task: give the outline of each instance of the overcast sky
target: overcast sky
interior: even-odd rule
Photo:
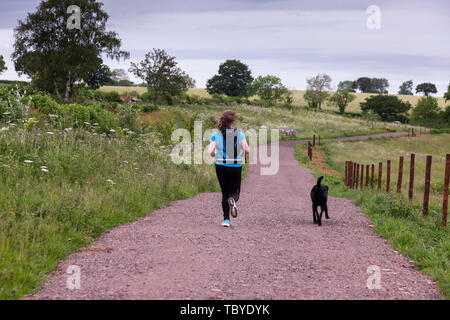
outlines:
[[[407,1],[397,0],[245,0],[104,0],[104,9],[110,14],[109,29],[117,31],[123,42],[123,48],[131,53],[130,59],[120,62],[104,60],[110,67],[128,69],[131,61],[139,61],[151,48],[162,48],[176,57],[180,67],[196,80],[198,87],[204,87],[207,80],[217,72],[219,64],[227,59],[238,59],[249,65],[254,76],[270,74],[279,76],[289,89],[305,89],[306,79],[318,73],[328,73],[333,80],[332,85],[336,88],[339,81],[356,79],[361,76],[387,78],[390,83],[389,93],[396,93],[400,84],[404,81],[412,79],[415,85],[422,82],[434,82],[441,96],[450,82],[450,0]],[[13,42],[13,29],[17,24],[17,20],[25,18],[27,13],[35,10],[40,0],[0,0],[0,53],[7,61],[8,71],[1,75],[0,79],[19,79],[10,60]],[[371,4],[381,8],[381,29],[368,29],[366,22],[369,16],[366,10]],[[138,81],[131,75],[130,80]]]

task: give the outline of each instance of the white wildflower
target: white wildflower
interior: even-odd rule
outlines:
[[[29,163],[33,163],[33,161],[29,160],[24,160],[24,163],[31,164]]]
[[[49,170],[45,168],[41,168],[41,171],[44,172],[48,173],[49,171]]]
[[[104,181],[111,183],[109,184],[114,185],[116,184],[113,180],[109,179],[107,180]]]
[[[68,132],[72,131],[72,128],[66,128],[65,131]]]
[[[45,132],[50,135],[54,135],[54,133],[52,132]]]
[[[51,118],[56,118],[59,116],[55,114],[49,114],[48,116]]]

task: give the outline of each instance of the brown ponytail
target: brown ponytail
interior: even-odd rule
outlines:
[[[225,110],[227,111],[224,111],[220,118],[219,118],[217,127],[220,132],[222,132],[224,131],[232,125],[239,117],[234,111],[230,110]]]

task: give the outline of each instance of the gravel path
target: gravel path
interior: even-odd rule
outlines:
[[[313,225],[309,191],[316,182],[309,169],[300,166],[294,157],[293,147],[298,141],[280,142],[280,170],[276,176],[260,176],[259,165],[252,165],[243,184],[238,219],[233,219],[231,229],[220,227],[221,218],[220,193],[204,193],[190,199],[175,202],[135,222],[120,226],[103,235],[91,248],[99,248],[73,254],[60,264],[37,294],[28,299],[439,299],[438,287],[415,268],[409,260],[400,254],[385,240],[374,234],[370,227],[371,221],[349,200],[329,197],[330,220],[324,220],[321,228]],[[66,289],[67,269],[70,264],[81,267],[81,290]],[[381,289],[369,290],[366,285],[369,275],[365,272],[370,265],[378,265],[381,271]]]

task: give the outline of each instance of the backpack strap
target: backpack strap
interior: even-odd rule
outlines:
[[[223,151],[222,153],[223,159],[220,160],[224,163],[229,163],[231,162],[235,164],[242,163],[242,159],[238,159],[238,150],[239,146],[238,139],[238,130],[234,128],[233,131],[233,147],[234,155],[232,158],[228,153],[226,158],[225,154],[227,151],[227,130],[226,130],[222,132],[223,140]]]

